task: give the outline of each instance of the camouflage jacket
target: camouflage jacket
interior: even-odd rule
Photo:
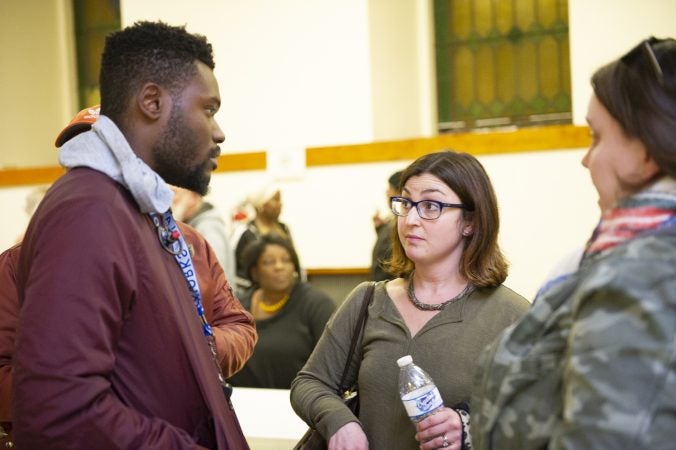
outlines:
[[[672,227],[639,236],[604,253],[583,259],[578,270],[540,295],[527,315],[508,330],[482,354],[472,397],[472,436],[475,449],[586,449],[659,449],[676,448],[676,228]]]

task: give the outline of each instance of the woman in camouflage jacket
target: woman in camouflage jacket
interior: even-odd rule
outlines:
[[[559,277],[541,289],[530,312],[513,327],[507,330],[483,355],[472,398],[472,435],[475,449],[657,449],[674,448],[676,421],[676,40],[652,38],[642,42],[622,58],[599,69],[592,78],[594,93],[590,101],[587,118],[594,140],[582,163],[588,169],[599,196],[602,219],[586,246],[581,260],[571,273]]]

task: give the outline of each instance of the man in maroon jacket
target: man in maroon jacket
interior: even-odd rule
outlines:
[[[235,297],[214,252],[204,238],[190,226],[181,223],[179,225],[191,250],[193,263],[197,272],[206,316],[213,329],[218,357],[224,376],[228,378],[240,370],[251,356],[257,339],[254,321],[252,317]],[[12,363],[19,312],[19,304],[16,289],[16,267],[21,246],[17,244],[0,254],[0,449],[12,444],[12,418],[10,408],[11,401]]]
[[[54,183],[31,220],[19,255],[17,282],[20,310],[13,375],[12,400],[15,439],[20,449],[96,448],[101,449],[138,448],[178,449],[191,448],[243,449],[247,446],[220,379],[216,352],[209,350],[214,337],[201,304],[197,262],[189,259],[189,247],[169,213],[171,194],[167,182],[205,194],[224,136],[214,117],[220,106],[219,88],[214,76],[211,47],[204,38],[162,23],[140,22],[108,37],[103,55],[101,74],[101,116],[92,129],[73,138],[61,146],[59,161],[69,171]]]

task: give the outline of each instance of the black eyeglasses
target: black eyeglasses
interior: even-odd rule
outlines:
[[[664,76],[662,67],[656,54],[653,47],[656,44],[668,41],[673,41],[673,39],[659,39],[654,37],[650,37],[642,42],[622,57],[621,61],[628,65],[632,65],[636,63],[641,55],[646,58],[653,73],[659,85],[664,87]]]
[[[423,200],[415,202],[405,197],[395,196],[390,198],[391,204],[391,209],[394,214],[398,216],[407,216],[414,207],[415,207],[420,218],[427,220],[433,220],[439,218],[442,212],[443,208],[457,208],[471,211],[471,208],[463,204],[444,203],[439,201],[431,200]]]

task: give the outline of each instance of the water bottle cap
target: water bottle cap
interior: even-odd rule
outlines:
[[[407,355],[402,357],[397,360],[397,363],[399,367],[403,367],[412,363],[413,361],[411,356],[409,355]]]

